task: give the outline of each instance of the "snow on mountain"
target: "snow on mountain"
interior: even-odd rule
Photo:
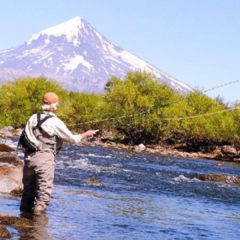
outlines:
[[[9,69],[12,69],[14,79],[18,74],[18,70],[21,71],[21,76],[30,75],[36,76],[42,74],[48,77],[56,80],[62,83],[69,91],[103,92],[105,84],[110,76],[114,75],[123,79],[128,71],[143,70],[154,73],[159,80],[168,84],[174,89],[183,92],[189,92],[193,89],[181,81],[179,81],[138,57],[116,46],[99,33],[84,20],[79,17],[76,17],[66,22],[44,30],[34,35],[25,43],[17,47],[0,52],[0,81],[10,80]]]

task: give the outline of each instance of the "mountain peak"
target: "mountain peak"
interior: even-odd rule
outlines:
[[[109,77],[114,76],[124,79],[127,72],[139,70],[150,72],[154,74],[159,81],[167,83],[175,90],[183,92],[191,92],[192,90],[189,86],[182,82],[177,80],[140,58],[115,45],[98,32],[88,23],[80,17],[77,16],[65,22],[41,31],[32,36],[27,42],[19,46],[9,50],[0,52],[0,68],[20,70],[26,74],[26,76],[33,75],[35,76],[43,74],[47,77],[54,79],[60,82],[70,91],[103,92],[105,84]],[[12,74],[12,78],[8,73],[4,73],[7,79],[14,79],[19,74],[9,70]]]
[[[53,36],[58,37],[62,35],[66,35],[68,39],[77,38],[78,38],[80,28],[81,29],[83,29],[86,24],[82,18],[78,16],[75,17],[65,22],[52,27],[46,29],[39,32],[40,33],[35,34],[27,41],[27,45],[29,45],[30,44],[40,36],[42,35]]]

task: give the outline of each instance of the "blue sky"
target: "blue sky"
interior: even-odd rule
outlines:
[[[239,82],[208,92],[209,97],[221,96],[225,102],[240,101],[240,15],[240,0],[234,0],[38,0],[34,1],[30,0],[0,0],[0,51],[23,44],[34,34],[49,27],[62,23],[76,16],[80,16],[99,32],[116,45],[134,54],[172,76],[194,88],[205,90],[230,82],[239,80]]]

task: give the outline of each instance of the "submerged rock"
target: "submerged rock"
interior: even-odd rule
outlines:
[[[78,195],[86,195],[95,197],[99,197],[100,195],[94,192],[82,190],[69,190],[66,192],[70,192]]]
[[[224,162],[220,162],[220,163],[215,164],[215,166],[220,167],[224,166],[225,163]]]
[[[23,193],[23,184],[20,185],[12,190],[10,193],[10,195],[14,196],[15,197],[21,197]]]
[[[0,224],[10,226],[19,229],[27,229],[34,226],[34,221],[23,217],[10,216],[5,214],[0,214]]]
[[[4,166],[0,167],[0,192],[3,193],[10,193],[15,194],[15,193],[11,191],[17,191],[19,192],[22,188],[22,182],[23,172],[22,167],[17,167]]]
[[[198,179],[204,181],[209,181],[222,182],[234,184],[240,184],[240,177],[235,176],[231,175],[217,174],[203,174],[198,176]]]
[[[1,239],[4,238],[2,239],[11,238],[11,235],[7,228],[5,226],[1,226],[0,224],[0,237]]]
[[[89,178],[91,179],[87,179],[86,182],[89,183],[102,183],[102,180],[97,178]]]

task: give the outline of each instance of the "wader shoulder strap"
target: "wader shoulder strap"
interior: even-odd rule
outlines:
[[[50,115],[49,115],[44,118],[41,120],[40,117],[41,114],[39,112],[37,115],[37,125],[32,129],[34,130],[38,129],[46,120],[54,116]]]
[[[25,130],[26,126],[26,124],[24,128],[18,142],[17,149],[24,148],[33,151],[35,151],[39,148],[35,144],[30,141],[27,135]],[[34,132],[34,136],[36,132],[36,130],[42,131],[41,128],[41,124],[47,120],[48,119],[55,116],[49,115],[48,115],[44,118],[41,121],[40,117],[40,113],[38,113],[37,116],[37,125],[32,129]]]

